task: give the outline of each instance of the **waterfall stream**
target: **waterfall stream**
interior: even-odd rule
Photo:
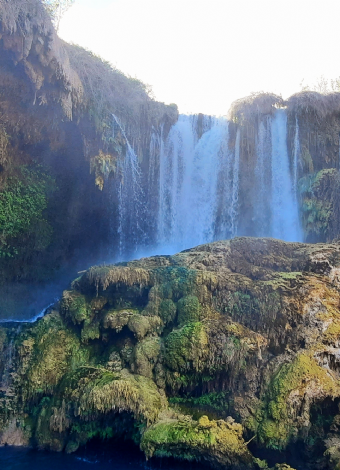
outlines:
[[[146,236],[143,227],[143,222],[145,218],[145,204],[146,204],[142,182],[142,174],[138,158],[126,135],[124,130],[117,117],[113,114],[114,123],[119,129],[126,143],[125,158],[119,159],[117,168],[120,179],[118,187],[118,198],[119,222],[118,226],[119,244],[119,256],[122,258],[129,255],[130,252],[136,252],[140,246],[144,245]]]
[[[120,257],[127,256],[129,243],[131,253],[148,249],[153,245],[152,253],[172,253],[201,244],[242,235],[275,237],[288,241],[300,241],[302,237],[299,225],[297,194],[298,167],[300,150],[298,121],[296,120],[292,157],[289,158],[287,143],[287,115],[285,109],[277,109],[274,114],[259,121],[255,137],[255,148],[250,158],[245,156],[245,150],[249,144],[240,126],[233,125],[233,135],[231,139],[231,125],[227,119],[208,116],[180,115],[165,137],[164,125],[154,128],[150,137],[149,166],[147,174],[143,174],[137,157],[116,116],[115,123],[119,128],[126,142],[126,155],[119,165],[120,181],[118,189]],[[149,230],[144,228],[146,219],[151,219],[148,224]]]
[[[287,116],[284,109],[277,109],[271,123],[272,151],[272,163],[271,167],[272,175],[272,200],[271,204],[272,220],[271,235],[272,237],[282,239],[288,241],[296,241],[300,239],[299,229],[298,208],[296,198],[294,194],[294,185],[289,166],[289,160],[287,146]]]
[[[230,159],[228,147],[228,122],[224,119],[203,119],[203,133],[200,139],[197,133],[197,122],[195,116],[180,116],[176,125],[171,129],[163,151],[160,156],[160,199],[158,221],[158,247],[166,247],[171,252],[190,247],[200,244],[213,241],[220,230],[218,219],[223,219],[221,211],[223,193],[220,189],[220,182],[225,165]],[[233,226],[236,226],[235,217],[236,212],[238,183],[234,176],[230,189],[227,193],[231,199],[230,216],[233,221]],[[237,155],[234,159],[234,175],[236,174],[239,159]]]

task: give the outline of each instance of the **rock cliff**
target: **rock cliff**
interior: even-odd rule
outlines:
[[[123,176],[117,167],[125,157],[127,142],[120,128],[113,129],[113,114],[119,120],[127,138],[131,141],[141,162],[149,158],[151,127],[163,124],[165,133],[177,117],[177,107],[166,106],[153,100],[146,86],[138,80],[129,78],[93,54],[79,47],[66,44],[58,37],[40,0],[0,0],[0,227],[0,290],[3,301],[0,310],[0,318],[18,316],[23,307],[16,300],[25,296],[26,307],[33,286],[54,280],[59,270],[75,264],[81,258],[93,263],[101,258],[103,249],[117,241],[111,228],[117,218],[116,200],[112,202],[110,186],[118,183]]]

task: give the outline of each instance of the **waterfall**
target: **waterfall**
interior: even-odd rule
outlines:
[[[218,190],[220,174],[225,160],[229,158],[226,143],[228,139],[228,122],[224,119],[203,117],[202,129],[203,133],[199,139],[197,131],[197,116],[188,116],[182,115],[170,131],[160,158],[160,169],[159,188],[160,198],[158,222],[158,245],[166,248],[169,252],[191,247],[200,244],[213,241],[218,231],[217,220],[222,194]],[[238,182],[234,181],[235,186],[231,210],[235,220],[237,202]],[[239,157],[235,157],[235,165],[238,166]]]
[[[237,130],[235,146],[235,153],[233,166],[232,179],[231,178],[232,184],[231,198],[230,211],[230,220],[231,222],[230,227],[231,237],[235,237],[237,234],[238,201],[239,193],[239,177],[240,155],[240,129],[238,128]]]
[[[126,158],[121,158],[118,165],[118,182],[117,189],[119,222],[118,227],[120,258],[136,256],[137,252],[147,254],[172,253],[201,244],[242,235],[272,237],[290,241],[299,241],[301,237],[298,214],[297,195],[298,168],[300,153],[298,120],[296,120],[293,150],[290,166],[287,144],[287,116],[284,109],[277,109],[273,115],[266,115],[259,120],[254,139],[255,153],[248,150],[254,148],[247,140],[248,136],[240,125],[236,126],[225,119],[199,115],[180,115],[178,120],[168,131],[163,124],[152,128],[149,141],[149,154],[147,174],[143,175],[137,156],[116,116],[114,121],[126,142]]]
[[[160,199],[158,221],[158,244],[171,249],[173,244],[175,249],[185,244],[184,238],[187,232],[187,225],[188,219],[184,217],[190,195],[189,188],[193,156],[196,137],[194,134],[191,116],[180,116],[178,121],[171,129],[163,150],[160,156],[160,166],[159,189]]]
[[[256,235],[263,236],[270,234],[270,220],[271,216],[270,211],[270,201],[268,197],[268,185],[271,180],[271,120],[270,116],[267,116],[265,122],[260,121],[256,138],[256,149],[257,159],[255,168],[256,192],[254,196],[254,216],[256,228]]]
[[[299,127],[298,118],[296,115],[295,120],[295,133],[294,137],[293,154],[293,187],[294,197],[297,198],[297,191],[298,173],[298,169],[300,154],[300,148],[299,131]]]
[[[127,137],[124,130],[117,117],[113,114],[114,122],[114,129],[116,125],[121,132],[126,144],[125,158],[120,158],[118,162],[117,168],[120,179],[118,186],[118,224],[119,246],[119,255],[121,258],[135,252],[145,243],[146,234],[143,226],[145,222],[145,198],[142,183],[142,176],[138,158]]]
[[[275,238],[282,239],[288,241],[296,241],[300,239],[298,211],[296,200],[294,197],[294,189],[289,167],[289,160],[287,146],[287,116],[285,110],[281,109],[277,109],[271,123],[272,157],[272,163],[271,167],[272,175],[272,198],[271,202],[272,220],[271,235]]]
[[[148,187],[151,188],[155,185],[157,177],[157,171],[156,173],[157,165],[157,160],[162,153],[164,144],[163,138],[163,134],[164,122],[159,127],[159,129],[152,128],[152,131],[150,141],[150,151],[149,164],[148,183]]]

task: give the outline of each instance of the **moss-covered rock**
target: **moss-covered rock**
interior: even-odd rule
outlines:
[[[336,440],[339,436],[340,370],[339,362],[340,300],[340,248],[338,244],[307,245],[266,239],[237,238],[232,240],[205,245],[168,257],[157,257],[110,266],[91,268],[72,284],[72,288],[64,293],[59,312],[53,311],[35,323],[24,325],[18,330],[11,325],[0,329],[0,441],[4,443],[18,439],[47,449],[73,451],[93,438],[129,437],[139,444],[149,458],[153,455],[200,460],[218,466],[269,468],[266,462],[252,457],[245,439],[252,443],[251,449],[270,448],[272,452],[283,451],[299,440],[301,448],[325,465],[337,462]],[[13,433],[13,422],[18,423],[17,434]],[[320,449],[328,448],[326,455],[320,455]]]
[[[144,433],[141,444],[141,448],[145,453],[147,457],[157,456],[164,457],[176,457],[182,459],[202,461],[208,462],[216,466],[231,466],[237,468],[252,468],[253,464],[253,459],[242,437],[242,426],[230,418],[225,421],[221,420],[217,421],[210,421],[207,416],[202,416],[197,422],[187,417],[163,420],[152,426]]]
[[[165,352],[164,359],[167,366],[174,371],[184,373],[190,371],[201,372],[203,368],[203,360],[208,352],[208,339],[203,324],[199,322],[190,323],[177,330],[172,331],[167,337],[165,341]]]
[[[178,321],[179,325],[184,325],[191,322],[197,322],[200,320],[201,310],[201,306],[197,297],[193,295],[189,295],[181,298],[177,303],[178,313]]]
[[[316,173],[312,170],[299,181],[299,188],[301,200],[301,210],[303,227],[306,240],[310,242],[317,242],[323,240],[330,240],[337,238],[340,226],[339,212],[340,178],[339,172],[334,168],[329,169],[323,169]]]

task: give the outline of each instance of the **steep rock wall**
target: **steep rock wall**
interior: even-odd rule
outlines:
[[[149,158],[151,127],[164,122],[165,128],[170,127],[177,117],[177,109],[155,102],[141,82],[129,78],[92,54],[78,47],[65,44],[59,39],[40,0],[1,0],[0,5],[0,153],[1,222],[2,232],[0,243],[1,289],[3,301],[0,316],[11,317],[22,309],[14,300],[25,296],[25,309],[31,288],[22,286],[53,281],[58,275],[58,269],[70,269],[80,260],[86,265],[103,257],[103,250],[118,245],[112,220],[117,219],[117,201],[112,199],[112,190],[103,183],[113,179],[107,186],[118,184],[123,177],[117,167],[125,158],[127,142],[119,128],[114,131],[113,113],[117,116],[128,140],[133,142],[141,162]],[[28,215],[25,224],[20,223],[24,213]],[[36,186],[41,179],[45,182],[40,188]]]

